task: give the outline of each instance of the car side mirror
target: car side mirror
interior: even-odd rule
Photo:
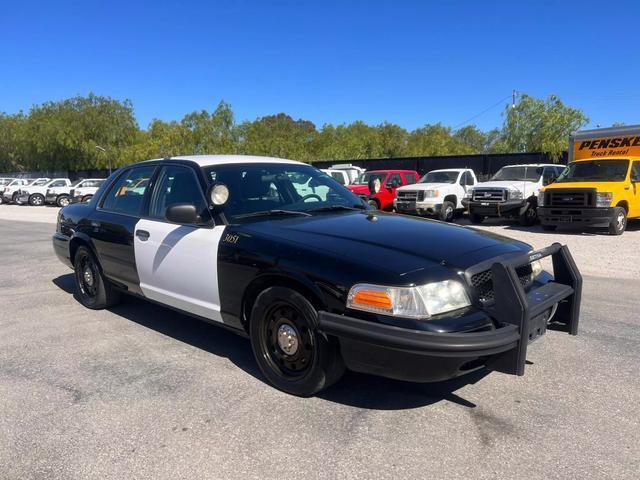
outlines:
[[[181,224],[198,224],[202,223],[201,217],[199,216],[195,205],[187,203],[180,203],[171,205],[166,209],[165,216],[166,220],[172,223]]]

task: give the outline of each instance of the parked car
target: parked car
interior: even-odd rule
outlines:
[[[7,186],[15,180],[14,178],[6,178],[2,177],[4,178],[0,178],[0,204],[4,203],[3,197],[4,189]]]
[[[574,133],[570,137],[568,168],[559,176],[556,182],[544,188],[539,195],[539,214],[543,230],[555,230],[558,225],[572,225],[580,228],[605,227],[611,235],[620,235],[625,231],[628,218],[640,218],[640,125],[583,131]]]
[[[351,183],[347,172],[343,170],[327,169],[320,169],[325,173],[330,176],[335,180],[342,185],[348,185]]]
[[[343,164],[335,164],[329,167],[329,170],[334,171],[339,171],[345,173],[348,180],[344,185],[348,185],[352,183],[361,175],[366,171],[365,169],[349,163]]]
[[[430,216],[435,216],[444,221],[453,221],[455,212],[464,209],[462,201],[468,189],[472,187],[477,181],[474,171],[470,169],[442,169],[432,171],[423,176],[418,183],[399,187],[396,191],[396,197],[394,201],[394,206],[397,212]]]
[[[48,204],[55,204],[60,207],[63,207],[75,201],[88,201],[93,195],[103,181],[105,179],[85,179],[77,182],[73,185],[67,185],[48,188],[45,195],[45,202]]]
[[[388,211],[392,210],[397,187],[416,183],[420,176],[416,171],[406,170],[376,170],[374,171],[368,171],[362,174],[350,185],[347,188],[354,193],[360,196],[363,200],[374,208],[380,210]]]
[[[138,163],[119,169],[102,185],[91,203],[72,204],[60,210],[53,240],[54,250],[60,260],[73,269],[77,298],[86,308],[101,309],[115,305],[123,293],[145,298],[230,329],[249,338],[259,367],[269,383],[290,394],[309,396],[333,383],[348,369],[411,381],[441,381],[484,367],[515,375],[523,375],[528,344],[545,333],[548,322],[577,334],[582,279],[567,248],[556,244],[535,252],[527,244],[498,235],[426,219],[371,210],[353,193],[312,166],[282,159],[220,155],[180,157]],[[326,187],[325,193],[308,194],[300,190],[306,176],[312,184]],[[541,268],[540,259],[552,255],[556,278]]]
[[[62,187],[71,187],[71,181],[67,178],[57,178],[48,181],[42,185],[30,185],[20,188],[18,192],[16,203],[21,204],[25,204],[27,203],[32,206],[41,206],[45,204],[47,191],[51,189],[56,189]]]
[[[20,189],[26,187],[32,186],[34,187],[44,185],[51,179],[47,178],[25,179],[18,178],[12,181],[9,185],[5,186],[2,195],[3,201],[6,203],[12,202],[13,203],[17,203],[18,198]]]
[[[537,209],[538,195],[542,187],[554,181],[566,167],[561,165],[551,164],[529,164],[527,165],[514,165],[502,167],[488,182],[478,183],[474,188],[469,190],[463,201],[464,206],[468,209],[470,221],[476,224],[480,223],[487,217],[517,218],[523,226],[533,225],[537,220]]]

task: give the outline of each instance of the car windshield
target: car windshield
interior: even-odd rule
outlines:
[[[358,197],[328,175],[308,165],[268,163],[250,163],[237,165],[226,164],[205,168],[205,173],[212,183],[223,183],[229,188],[229,199],[222,207],[222,212],[230,221],[253,217],[262,213],[268,214],[272,212],[280,216],[302,214],[314,211],[347,210],[353,208],[362,209],[366,208]]]
[[[382,183],[387,176],[387,172],[367,172],[358,176],[358,178],[352,183],[355,185],[368,185],[370,180],[378,179]]]
[[[525,181],[538,182],[543,172],[543,167],[525,166],[518,166],[516,167],[503,167],[490,179],[496,181]]]
[[[456,182],[459,172],[455,171],[434,171],[428,173],[422,177],[419,183],[448,183],[452,184]]]
[[[0,179],[0,186],[5,186],[11,183],[12,179],[8,179],[2,178],[4,179]]]
[[[557,183],[568,182],[605,181],[624,181],[628,170],[629,160],[620,159],[618,160],[604,160],[582,161],[571,163],[556,180]]]
[[[31,186],[42,186],[48,183],[51,180],[45,179],[41,179],[36,181],[35,180],[32,184],[31,182]]]

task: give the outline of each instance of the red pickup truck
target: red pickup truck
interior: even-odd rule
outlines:
[[[352,192],[358,195],[375,208],[381,210],[392,210],[397,187],[416,183],[420,177],[419,172],[408,170],[372,170],[361,174],[352,184],[347,186]],[[377,192],[370,190],[370,185],[381,185]]]

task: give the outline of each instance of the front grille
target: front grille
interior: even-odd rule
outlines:
[[[587,207],[595,205],[595,191],[586,189],[578,190],[555,190],[553,189],[545,193],[545,201],[548,201],[544,205],[556,207]]]
[[[507,200],[507,191],[504,189],[473,189],[473,201],[490,202],[501,202]]]
[[[398,193],[397,191],[397,196],[398,200],[411,201],[416,201],[418,195],[418,191],[399,191]]]
[[[476,274],[471,277],[471,283],[475,290],[477,296],[481,303],[489,303],[493,301],[495,297],[491,269]],[[516,272],[522,286],[525,290],[529,288],[533,282],[531,264],[527,264],[516,268]]]

